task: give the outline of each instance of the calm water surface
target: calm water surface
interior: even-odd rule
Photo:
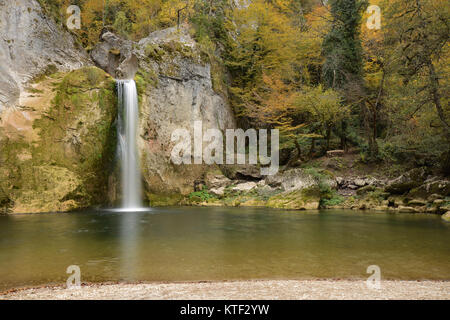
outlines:
[[[236,208],[166,208],[137,213],[128,213],[92,211],[66,214],[52,214],[0,216],[0,290],[15,287],[65,282],[68,276],[65,272],[68,265],[78,265],[81,269],[81,280],[85,282],[108,281],[170,281],[248,279],[360,278],[367,278],[366,270],[369,265],[379,265],[384,279],[441,279],[450,280],[450,224],[442,222],[439,216],[377,213],[358,213],[346,211],[325,211],[318,214],[292,211]]]

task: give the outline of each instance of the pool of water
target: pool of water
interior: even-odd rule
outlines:
[[[371,265],[379,265],[383,279],[441,279],[450,280],[450,224],[441,221],[440,216],[426,215],[375,213],[358,213],[351,211],[326,211],[315,213],[262,209],[228,208],[167,208],[133,213],[125,212],[89,211],[76,213],[0,216],[0,291],[8,288],[53,283],[65,283],[68,276],[65,271],[69,265],[78,265],[81,270],[81,282],[111,281],[174,281],[250,279],[367,278],[366,268]]]

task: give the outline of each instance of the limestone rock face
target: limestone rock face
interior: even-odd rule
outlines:
[[[88,67],[66,73],[61,72],[45,78],[32,88],[37,92],[24,101],[21,109],[11,108],[4,110],[0,124],[0,211],[11,213],[57,212],[101,205],[105,206],[110,200],[109,190],[113,189],[114,185],[108,185],[113,167],[116,143],[114,122],[117,116],[117,103],[114,80],[102,70],[95,67]]]
[[[44,15],[42,8],[36,0],[16,0],[14,1],[0,1],[0,113],[7,108],[20,105],[21,94],[29,81],[43,74],[49,74],[58,70],[67,71],[77,69],[90,64],[88,56],[82,47],[76,43],[75,38],[50,18]]]
[[[146,189],[149,194],[173,194],[178,193],[187,194],[194,191],[195,181],[202,179],[207,172],[216,168],[202,164],[194,164],[174,165],[171,161],[171,152],[177,141],[172,141],[172,134],[175,130],[187,129],[191,136],[191,146],[194,147],[193,134],[194,122],[201,121],[204,133],[208,129],[219,129],[223,132],[227,129],[235,127],[234,115],[225,98],[214,91],[212,81],[209,57],[200,51],[196,43],[190,36],[186,28],[170,28],[157,31],[138,42],[124,40],[110,32],[102,34],[101,41],[91,52],[91,57],[98,66],[116,78],[135,79],[139,93],[140,127],[138,146],[141,154],[141,163]]]
[[[134,53],[138,59],[139,68],[135,78],[140,95],[140,138],[138,143],[141,154],[141,162],[146,188],[149,193],[178,193],[187,194],[193,191],[195,181],[202,178],[208,171],[215,170],[213,166],[194,164],[175,165],[171,161],[171,151],[178,141],[172,141],[172,133],[176,130],[185,129],[190,135],[192,148],[190,152],[193,156],[194,138],[194,122],[201,121],[204,133],[209,129],[219,129],[225,135],[225,130],[235,128],[235,122],[233,113],[225,98],[214,91],[211,76],[211,69],[209,61],[184,29],[178,31],[174,28],[154,32],[147,38],[141,40],[135,47]],[[208,144],[204,142],[203,149]]]
[[[92,60],[101,68],[117,79],[133,79],[137,70],[137,59],[133,52],[133,42],[129,40],[125,40],[110,32],[106,32],[101,35],[101,40],[90,53]]]

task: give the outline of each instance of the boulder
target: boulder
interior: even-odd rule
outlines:
[[[223,175],[219,174],[218,174],[211,177],[205,181],[208,188],[209,189],[215,189],[229,186],[230,185],[234,182],[233,181]]]
[[[225,187],[223,186],[221,187],[220,187],[209,189],[209,193],[220,197],[224,195],[225,191]]]
[[[374,186],[369,185],[364,187],[363,187],[357,190],[357,194],[360,195],[364,195],[371,192],[375,191],[377,188]]]
[[[272,176],[268,176],[265,180],[266,184],[274,188],[280,188],[284,191],[289,192],[306,188],[317,185],[318,183],[315,177],[310,174],[306,173],[303,169],[293,169],[278,173]]]
[[[416,212],[415,208],[407,206],[398,206],[398,212],[407,213],[409,213]]]
[[[403,194],[421,185],[426,179],[427,173],[425,168],[416,168],[411,170],[397,178],[389,182],[385,189],[387,193],[388,192],[394,194]]]
[[[429,199],[433,196],[434,200],[438,198],[442,198],[450,195],[450,180],[433,180],[427,182],[427,181],[423,184],[411,190],[408,194],[408,196],[416,198],[416,197],[425,199]]]
[[[367,185],[369,183],[364,179],[362,179],[358,178],[354,180],[354,185],[358,186],[359,187],[363,187]]]
[[[241,192],[248,192],[257,187],[257,184],[254,182],[245,182],[247,183],[242,183],[235,186],[231,188],[232,191]]]
[[[442,219],[447,222],[450,222],[450,211],[448,211],[440,217],[442,218]]]
[[[414,199],[410,201],[408,201],[408,205],[411,206],[417,207],[418,206],[424,206],[428,203],[424,200],[420,199]]]
[[[317,185],[312,187],[306,188],[301,190],[297,190],[292,192],[286,192],[273,196],[268,200],[266,204],[268,207],[284,209],[309,210],[315,210],[319,209],[320,203],[320,190]]]

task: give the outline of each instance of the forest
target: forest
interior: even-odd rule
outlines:
[[[211,56],[214,87],[230,101],[240,126],[244,128],[279,128],[281,133],[281,160],[286,164],[313,159],[322,156],[329,150],[341,149],[358,152],[363,163],[397,163],[432,167],[448,175],[450,168],[450,112],[448,96],[450,4],[441,0],[345,0],[260,0],[248,1],[240,0],[39,0],[46,11],[62,24],[67,14],[64,9],[74,4],[81,8],[82,27],[73,31],[88,51],[96,44],[103,29],[107,28],[128,39],[138,40],[157,30],[182,24],[187,25],[204,52]]]

